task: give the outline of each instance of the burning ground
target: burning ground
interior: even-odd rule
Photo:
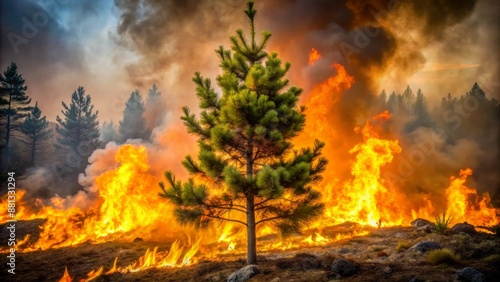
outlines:
[[[283,251],[277,250],[262,252],[259,257],[260,273],[253,277],[251,281],[330,281],[339,277],[331,268],[332,263],[340,257],[355,264],[355,274],[344,278],[345,281],[410,281],[413,277],[420,281],[453,281],[457,271],[465,267],[473,267],[483,273],[488,281],[494,281],[500,274],[497,267],[500,257],[500,239],[492,235],[482,233],[470,235],[465,233],[444,235],[429,233],[416,227],[388,227],[379,229],[368,229],[365,235],[327,244],[315,236],[317,247],[304,243],[299,247]],[[110,242],[98,244],[86,243],[76,246],[17,254],[20,267],[15,281],[59,281],[63,276],[66,266],[68,270],[66,278],[71,277],[75,281],[83,280],[104,281],[225,281],[232,272],[244,266],[245,262],[241,255],[224,254],[220,245],[205,246],[214,251],[221,251],[218,255],[209,259],[198,259],[194,265],[151,267],[156,261],[144,256],[157,248],[157,262],[172,249],[172,242],[139,242]],[[436,241],[441,247],[452,251],[454,255],[434,262],[429,253],[425,254],[408,248],[421,241]],[[325,235],[348,231],[355,223],[325,229]],[[18,225],[23,227],[20,233],[30,232],[35,235],[37,222],[22,222]],[[270,238],[260,237],[265,243]]]

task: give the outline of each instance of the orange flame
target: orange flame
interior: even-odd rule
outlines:
[[[455,222],[462,222],[466,221],[474,225],[481,226],[491,226],[498,225],[500,221],[496,214],[497,213],[496,209],[492,207],[490,197],[488,193],[485,193],[481,196],[478,195],[476,190],[465,186],[464,184],[466,181],[468,176],[472,176],[472,171],[469,167],[463,170],[460,170],[459,177],[450,176],[450,186],[446,189],[447,203],[447,213],[452,216]]]
[[[397,140],[384,140],[376,137],[375,131],[370,123],[367,122],[361,130],[364,138],[364,142],[356,145],[349,152],[355,155],[355,163],[353,164],[351,172],[354,179],[345,183],[341,189],[331,184],[327,184],[327,195],[326,199],[329,203],[326,209],[326,217],[336,223],[340,223],[344,221],[351,221],[374,226],[379,225],[381,220],[387,225],[402,224],[404,219],[401,217],[401,213],[394,208],[397,203],[397,199],[392,191],[391,192],[385,184],[385,180],[381,177],[381,168],[386,164],[391,162],[393,158],[393,154],[400,153],[401,149]]]
[[[309,64],[311,65],[315,63],[317,61],[322,57],[318,51],[314,48],[312,48],[309,54]]]
[[[70,276],[68,272],[67,267],[65,267],[64,275],[63,275],[59,281],[60,282],[72,282],[73,279]]]
[[[385,121],[391,118],[391,113],[390,115],[389,111],[386,110],[378,114],[373,117],[372,116],[372,120],[383,121]]]

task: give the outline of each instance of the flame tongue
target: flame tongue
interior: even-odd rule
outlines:
[[[488,193],[483,194],[483,196],[479,196],[476,190],[465,186],[464,184],[466,181],[467,177],[472,175],[472,171],[469,167],[463,170],[460,170],[459,177],[450,176],[450,186],[446,189],[447,203],[447,213],[451,216],[455,222],[467,222],[477,226],[494,226],[500,224],[500,219],[496,216],[497,210],[491,206],[491,200]]]
[[[401,217],[401,213],[395,209],[394,205],[397,199],[394,195],[393,191],[389,192],[389,190],[381,176],[381,168],[392,161],[393,155],[401,152],[401,148],[397,140],[386,140],[378,138],[374,128],[368,121],[361,130],[365,141],[351,148],[350,153],[355,154],[355,160],[351,172],[354,179],[350,181],[345,182],[341,190],[331,184],[326,184],[330,195],[336,195],[331,204],[327,205],[326,216],[335,223],[340,223],[344,221],[351,221],[374,226],[379,225],[382,221],[387,225],[401,224],[405,218]],[[391,116],[385,112],[373,118],[377,120],[389,118]]]
[[[309,54],[309,64],[311,65],[313,64],[321,58],[321,56],[320,54],[316,49],[312,48]]]
[[[72,282],[72,278],[70,276],[68,272],[67,267],[65,267],[64,275],[63,276],[59,281],[60,282]]]

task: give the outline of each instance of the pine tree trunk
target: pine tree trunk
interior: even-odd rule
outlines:
[[[7,171],[9,169],[10,157],[9,142],[10,144],[10,134],[11,110],[12,94],[9,94],[9,98],[7,114],[6,136],[6,140],[5,151],[4,159],[2,160],[3,164],[3,168]]]
[[[35,164],[35,156],[36,140],[36,135],[33,136],[32,147],[31,162],[31,166],[34,166]]]
[[[255,216],[254,197],[247,197],[246,203],[247,211],[247,264],[257,264],[256,238],[256,231]]]
[[[255,207],[254,196],[251,191],[250,193],[246,195],[246,201],[247,223],[247,264],[257,264],[256,240]],[[253,138],[249,138],[248,147],[246,154],[246,170],[247,178],[253,177]]]

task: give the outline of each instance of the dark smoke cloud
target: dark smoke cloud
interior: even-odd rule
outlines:
[[[17,63],[19,70],[26,79],[31,91],[35,92],[44,87],[44,81],[50,81],[65,71],[71,70],[77,72],[83,69],[81,46],[72,41],[73,36],[71,31],[64,28],[57,20],[54,15],[60,11],[60,4],[54,1],[55,5],[51,10],[47,10],[34,1],[1,1],[1,10],[2,25],[0,27],[0,56],[1,60],[0,67],[3,71],[13,61]],[[55,93],[45,93],[45,99],[53,100]]]
[[[175,102],[179,97],[186,98],[185,91],[192,91],[193,87],[190,80],[196,70],[204,72],[217,68],[214,51],[220,44],[228,42],[228,34],[232,34],[236,28],[243,25],[241,14],[245,1],[228,0],[220,1],[197,1],[193,0],[185,1],[138,0],[116,0],[115,4],[120,13],[120,20],[117,30],[116,42],[126,48],[135,52],[138,56],[138,60],[127,66],[127,72],[131,81],[139,87],[145,86],[149,88],[155,81],[169,96],[171,102]]]

